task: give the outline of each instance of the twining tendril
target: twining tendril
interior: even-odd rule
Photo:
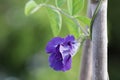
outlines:
[[[99,0],[98,4],[95,10],[91,21],[90,28],[90,37],[92,40],[92,30],[93,24],[98,13],[100,9],[101,5],[101,4],[103,0]]]

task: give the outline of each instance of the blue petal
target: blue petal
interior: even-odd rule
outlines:
[[[64,43],[61,45],[60,46],[59,50],[61,53],[62,54],[71,54],[69,55],[74,56],[76,53],[79,47],[80,43],[79,43],[75,40],[74,36],[70,35],[68,35],[65,39]]]
[[[69,35],[65,38],[65,42],[71,42],[75,41],[75,40],[74,36],[70,35]]]
[[[71,53],[72,46],[66,45],[60,45],[59,50],[62,55],[67,55]]]
[[[74,56],[77,51],[78,47],[79,47],[79,43],[75,40],[74,36],[70,35],[69,35],[65,38],[56,37],[49,41],[46,47],[46,52],[49,53],[50,53],[49,61],[50,65],[54,70],[59,71],[66,71],[70,69],[71,67],[72,60],[72,56]]]
[[[71,67],[72,58],[71,55],[71,51],[70,46],[68,46],[60,45],[60,48],[59,49],[63,59],[62,63],[63,61],[63,71],[69,70]]]
[[[75,42],[70,45],[72,45],[71,54],[73,57],[77,52],[79,48],[80,44],[81,43],[79,43],[75,41]]]
[[[46,52],[49,53],[55,53],[56,52],[56,48],[59,44],[63,43],[64,39],[65,38],[56,37],[54,38],[48,42],[47,46],[46,47]]]
[[[65,55],[63,62],[63,71],[66,71],[70,69],[71,68],[72,58],[70,54],[66,56]]]
[[[63,65],[62,60],[63,60],[61,54],[59,53],[52,53],[49,58],[50,65],[53,69],[57,71],[61,71],[63,69]]]

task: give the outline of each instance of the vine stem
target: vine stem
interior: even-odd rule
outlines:
[[[90,16],[92,16],[90,28],[90,38],[92,38],[92,30],[93,24],[95,20],[97,14],[101,6],[102,0],[99,0],[95,9],[92,13],[93,15]],[[96,2],[97,2],[97,1],[96,0]],[[93,14],[93,13],[94,13],[95,14]]]

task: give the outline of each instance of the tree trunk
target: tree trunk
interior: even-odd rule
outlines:
[[[92,61],[91,63],[92,59],[92,54],[91,49],[92,51],[91,47],[92,49],[92,44],[90,39],[89,39],[85,40],[85,41],[83,45],[82,59],[81,66],[80,79],[81,80],[91,80],[91,75],[92,77],[91,73],[93,72],[91,72],[92,70],[91,71],[92,67]]]
[[[107,66],[107,41],[108,43],[107,36],[107,0],[103,0],[99,10],[94,21],[92,29],[92,45],[93,57],[92,61],[93,59],[93,63],[92,66],[93,64],[92,71],[93,69],[92,74],[92,80],[106,80],[108,79]],[[92,4],[91,9],[91,11],[94,11],[95,10],[95,6],[97,5],[99,0],[91,0],[91,6]]]

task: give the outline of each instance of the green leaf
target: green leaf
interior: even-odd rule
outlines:
[[[72,11],[72,15],[76,15],[77,14],[83,9],[84,5],[84,0],[73,0],[72,5],[72,9],[73,7]]]
[[[27,15],[31,14],[31,12],[37,5],[35,1],[33,0],[31,0],[27,2],[25,6],[25,15]]]
[[[67,0],[55,0],[56,5],[57,7],[61,7],[65,2]]]
[[[85,16],[77,16],[76,18],[81,22],[88,26],[90,26],[91,19]]]
[[[72,8],[73,10],[72,4],[73,0],[67,0],[67,5],[69,14],[72,15]]]
[[[68,11],[70,14],[71,15],[76,15],[83,9],[84,5],[84,0],[67,0]]]
[[[71,34],[75,36],[77,39],[80,35],[80,29],[77,25],[76,23],[75,25],[75,22],[69,18],[68,17],[64,17],[65,21],[66,24],[70,33]]]
[[[62,23],[62,18],[60,13],[58,13],[60,12],[53,9],[49,8],[48,9],[48,13],[49,19],[51,26],[54,37],[55,35],[56,37],[59,33],[61,29]]]

